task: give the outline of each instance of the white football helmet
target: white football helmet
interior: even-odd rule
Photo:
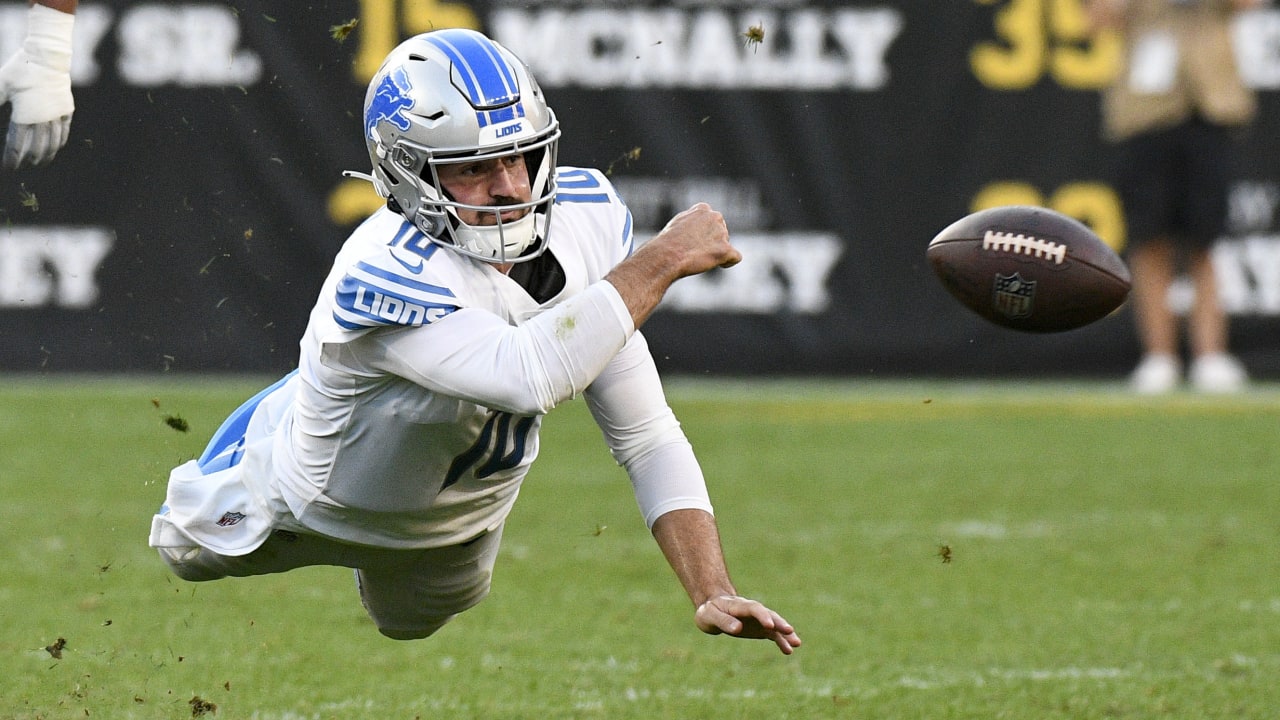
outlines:
[[[527,67],[513,53],[480,33],[464,29],[449,29],[420,34],[403,42],[389,54],[369,85],[364,104],[364,129],[373,175],[350,173],[370,180],[379,194],[433,241],[467,255],[491,262],[507,263],[531,260],[545,250],[551,210],[556,193],[555,174],[559,124]],[[523,154],[532,190],[530,202],[497,206],[476,206],[459,203],[442,188],[437,170],[443,164],[484,160]],[[469,225],[460,220],[457,209],[490,213],[497,221],[491,225]],[[529,209],[518,221],[503,221],[502,212]]]

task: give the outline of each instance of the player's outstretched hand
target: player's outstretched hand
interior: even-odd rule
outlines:
[[[725,634],[741,638],[772,640],[784,654],[791,655],[801,642],[793,627],[780,615],[757,601],[739,596],[722,595],[710,599],[702,603],[695,612],[695,622],[700,630],[708,634]]]
[[[29,11],[27,37],[21,49],[0,67],[0,104],[11,102],[10,124],[6,136],[2,165],[9,170],[44,164],[51,160],[67,141],[74,107],[71,85],[71,37],[74,15],[35,4]]]

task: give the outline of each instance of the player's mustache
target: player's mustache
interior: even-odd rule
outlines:
[[[510,222],[520,219],[529,211],[526,207],[518,210],[503,209],[511,206],[523,204],[525,200],[519,198],[507,196],[493,196],[483,209],[474,211],[478,214],[477,224],[482,225],[498,224],[499,221]],[[511,213],[511,217],[503,217]]]

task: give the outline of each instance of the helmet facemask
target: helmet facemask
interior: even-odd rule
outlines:
[[[530,143],[516,143],[510,147],[459,156],[401,142],[406,152],[427,157],[420,174],[412,178],[420,193],[419,205],[413,221],[420,230],[461,253],[486,261],[501,263],[521,262],[532,259],[543,252],[556,191],[554,173],[556,150],[558,131]],[[522,156],[529,179],[530,197],[528,201],[497,205],[471,205],[456,200],[440,181],[440,170],[443,166],[503,159],[513,155]],[[459,209],[493,219],[491,223],[467,224],[458,214]],[[518,220],[503,220],[503,214],[527,210]]]

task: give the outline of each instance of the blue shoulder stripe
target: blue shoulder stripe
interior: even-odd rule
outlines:
[[[399,285],[409,289],[451,298],[456,296],[451,290],[445,287],[434,285],[411,279],[390,271],[377,267],[362,261],[354,266],[358,270],[371,276],[385,280],[394,285]]]
[[[357,329],[391,325],[418,326],[429,324],[457,310],[457,305],[427,301],[419,297],[395,292],[385,287],[375,285],[348,274],[340,280],[336,287],[334,321],[345,329]]]

